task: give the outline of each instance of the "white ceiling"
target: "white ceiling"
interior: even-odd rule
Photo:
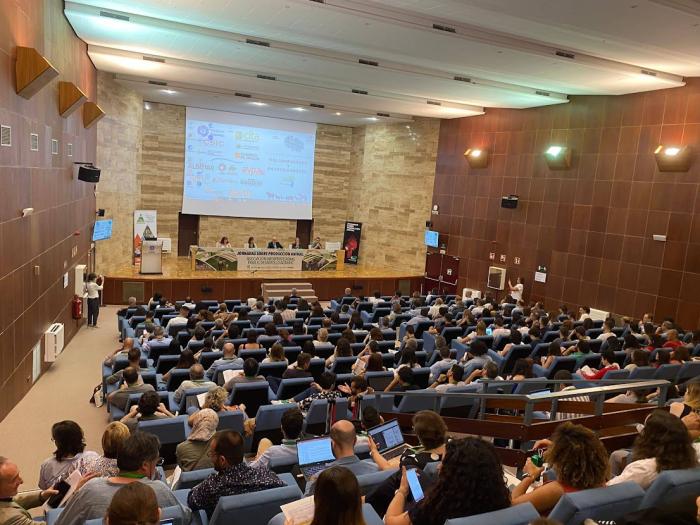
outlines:
[[[566,102],[569,94],[620,94],[681,86],[684,76],[700,76],[700,9],[694,0],[362,0],[65,0],[65,14],[79,36],[89,44],[88,51],[98,69],[115,73],[119,81],[131,86],[150,100],[352,126],[368,124],[372,117],[382,121],[403,121],[415,116],[450,118],[480,114],[488,107],[525,108]],[[148,81],[167,82],[167,87],[155,86]],[[264,102],[268,106],[252,105],[252,101]]]

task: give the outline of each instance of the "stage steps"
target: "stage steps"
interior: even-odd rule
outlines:
[[[286,295],[290,295],[293,288],[297,289],[297,295],[304,298],[310,302],[318,300],[311,283],[305,282],[271,282],[267,283],[263,282],[261,286],[262,290],[262,294],[265,300],[281,298]]]

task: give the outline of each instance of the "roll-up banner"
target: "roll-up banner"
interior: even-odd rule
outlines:
[[[157,238],[157,210],[134,210],[134,226],[133,249],[133,264],[136,265],[140,264],[142,243],[144,239],[149,240]]]
[[[359,251],[361,238],[362,223],[354,222],[347,222],[346,220],[343,241],[343,249],[345,253],[344,262],[350,264],[358,264]]]

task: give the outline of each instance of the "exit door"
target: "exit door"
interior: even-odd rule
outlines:
[[[428,252],[426,255],[426,263],[424,281],[424,294],[436,288],[439,294],[444,295],[457,293],[457,284],[459,273],[459,258],[449,255],[441,254],[437,252]]]
[[[189,256],[189,247],[192,245],[198,245],[199,227],[199,216],[179,213],[178,218],[178,256]]]

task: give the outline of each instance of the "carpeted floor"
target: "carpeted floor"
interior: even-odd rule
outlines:
[[[36,487],[41,463],[54,451],[50,430],[53,423],[63,420],[75,420],[83,429],[88,449],[101,453],[101,435],[108,421],[106,407],[98,408],[89,403],[93,388],[101,381],[101,362],[107,354],[119,347],[116,325],[116,306],[101,308],[97,329],[83,327],[64,350],[52,367],[40,378],[30,391],[0,424],[0,455],[8,457],[18,465],[24,482],[20,490],[28,490]]]

